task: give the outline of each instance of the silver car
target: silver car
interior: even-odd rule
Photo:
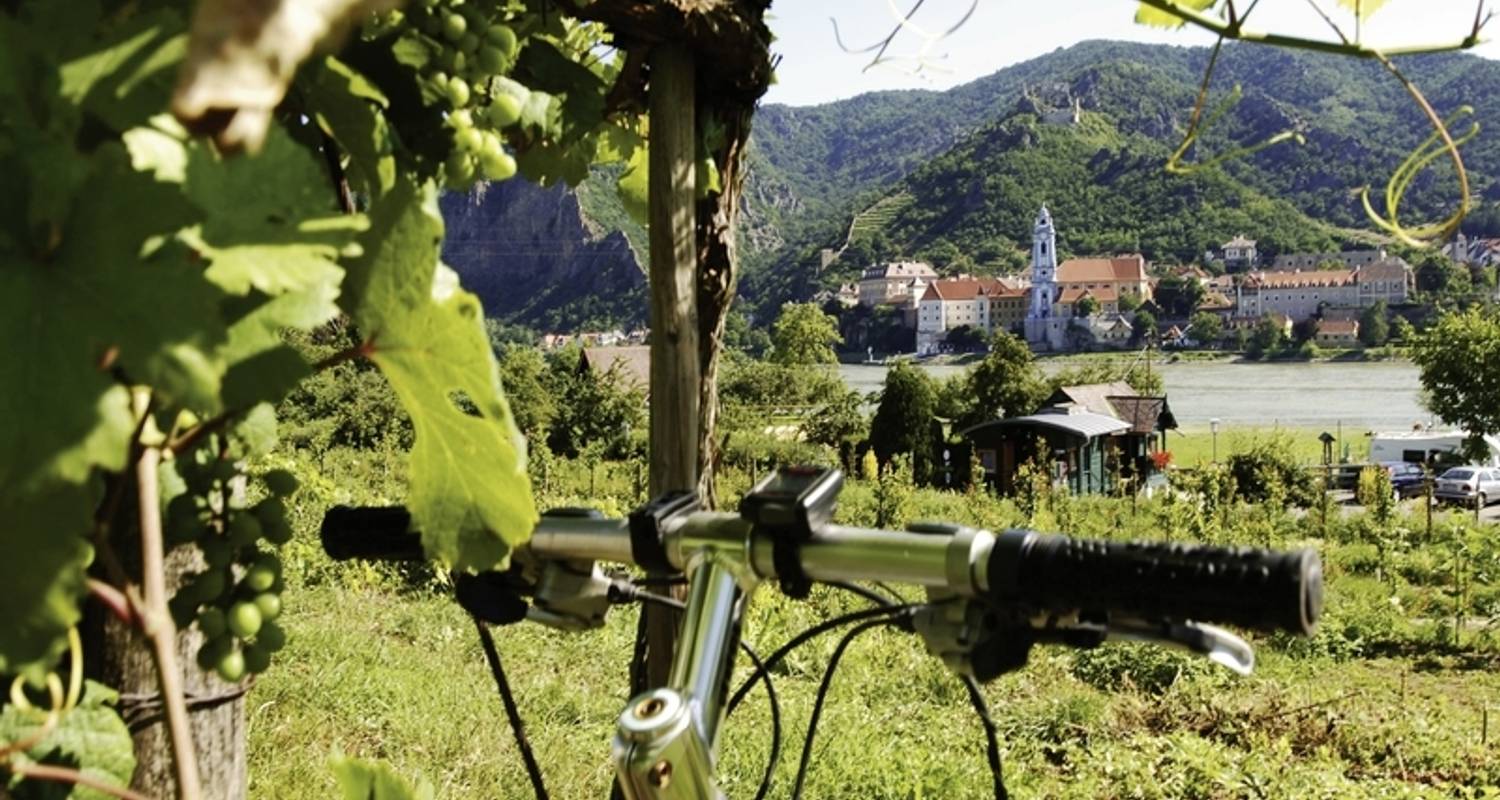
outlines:
[[[1434,497],[1441,500],[1458,501],[1468,505],[1475,504],[1476,498],[1481,506],[1488,505],[1489,501],[1500,499],[1500,469],[1476,466],[1464,466],[1450,469],[1438,477],[1434,487]]]

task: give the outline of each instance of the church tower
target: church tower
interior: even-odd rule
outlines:
[[[1047,338],[1045,320],[1051,318],[1053,303],[1056,297],[1056,275],[1057,265],[1055,228],[1049,211],[1044,205],[1036,218],[1033,233],[1031,298],[1026,327],[1028,341],[1039,342]]]

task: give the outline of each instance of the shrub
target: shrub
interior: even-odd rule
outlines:
[[[1079,680],[1103,691],[1115,691],[1130,687],[1152,695],[1163,693],[1181,678],[1205,674],[1212,665],[1204,659],[1181,653],[1161,646],[1146,644],[1112,644],[1075,652],[1072,659],[1071,672]]]
[[[1303,507],[1310,507],[1316,498],[1312,478],[1291,456],[1292,448],[1289,438],[1282,434],[1253,441],[1248,448],[1231,454],[1227,462],[1229,472],[1241,497],[1251,502],[1295,505]]]

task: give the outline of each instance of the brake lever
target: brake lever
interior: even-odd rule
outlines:
[[[1177,647],[1206,657],[1211,661],[1242,675],[1249,675],[1253,670],[1255,662],[1253,649],[1244,639],[1226,629],[1213,625],[1188,621],[1166,621],[1155,623],[1125,619],[1111,619],[1107,627],[1106,640],[1149,642]]]

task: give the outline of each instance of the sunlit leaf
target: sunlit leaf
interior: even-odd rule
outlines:
[[[51,764],[76,769],[89,778],[122,788],[128,787],[137,765],[130,731],[113,707],[118,696],[115,690],[89,680],[78,705],[59,716],[55,728],[45,729],[45,712],[8,706],[0,712],[0,745],[29,741],[41,736],[32,746],[10,757],[22,763]],[[106,793],[80,786],[69,787],[65,784],[13,778],[6,790],[17,800],[95,800],[112,797]]]
[[[435,795],[433,787],[426,780],[420,780],[415,787],[397,773],[386,761],[368,761],[336,755],[330,761],[342,798],[346,800],[432,800]]]
[[[1182,18],[1169,12],[1141,2],[1134,19],[1137,24],[1173,29],[1182,27],[1185,23]],[[1203,11],[1209,8],[1214,4],[1215,0],[1165,0],[1165,2],[1191,11]]]
[[[341,303],[365,336],[372,360],[380,367],[413,420],[415,439],[410,458],[411,479],[408,505],[429,557],[460,570],[487,570],[504,563],[512,547],[528,538],[537,517],[524,464],[524,444],[505,401],[478,298],[459,288],[456,274],[437,260],[443,229],[434,191],[399,181],[396,187],[371,209],[371,230],[364,238],[365,255],[351,264]],[[470,413],[456,402],[460,397],[478,413]]]
[[[1352,11],[1355,11],[1360,18],[1364,19],[1380,10],[1383,6],[1387,4],[1388,0],[1339,0],[1340,5]]]

